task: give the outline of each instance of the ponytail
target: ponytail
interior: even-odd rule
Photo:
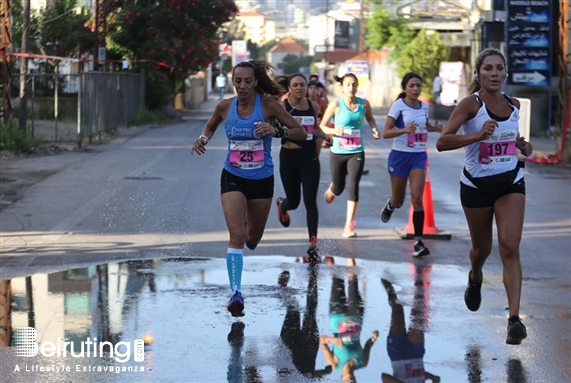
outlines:
[[[473,94],[481,89],[481,86],[476,76],[472,81],[468,87],[467,92],[469,94]]]

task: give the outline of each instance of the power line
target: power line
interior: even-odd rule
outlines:
[[[73,8],[69,10],[58,16],[48,20],[44,21],[43,20],[43,24],[46,24],[56,20],[60,18],[73,11],[75,10]]]

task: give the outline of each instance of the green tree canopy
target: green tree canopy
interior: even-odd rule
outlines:
[[[408,27],[408,21],[404,19],[398,18],[387,8],[383,7],[381,2],[375,9],[371,17],[367,20],[366,25],[368,32],[365,41],[367,45],[374,49],[381,49],[384,47],[392,47],[391,58],[394,60],[399,57],[401,49],[409,43],[416,35],[418,32]]]
[[[30,19],[28,53],[65,57],[79,57],[81,53],[92,50],[95,44],[95,36],[89,27],[88,22],[91,16],[88,14],[87,10],[83,8],[80,13],[76,13],[77,5],[77,0],[61,0],[52,3],[48,3],[47,7],[38,11],[31,10]],[[19,52],[21,43],[23,28],[23,11],[22,0],[12,0],[12,14],[13,18],[12,31],[12,52]],[[52,65],[40,65],[47,70],[52,70],[55,63],[51,62]]]
[[[404,74],[411,71],[420,75],[423,79],[423,87],[427,93],[431,92],[434,75],[439,67],[440,62],[445,60],[449,57],[450,49],[440,38],[438,33],[434,32],[429,34],[422,29],[413,40],[401,49],[400,55],[397,61],[398,67],[398,72],[400,76],[404,76]]]
[[[398,18],[391,8],[396,4],[387,4],[381,0],[370,0],[371,5],[375,7],[372,15],[368,20],[366,25],[369,32],[366,38],[366,44],[375,49],[381,49],[386,46],[391,48],[390,58],[397,63],[398,73],[401,76],[410,71],[417,73],[423,78],[424,92],[431,93],[433,79],[440,63],[449,57],[450,48],[441,41],[437,32],[429,33],[423,30],[418,31],[410,28],[409,24],[412,19]]]
[[[300,56],[292,54],[287,54],[283,59],[283,70],[284,74],[291,74],[298,73],[301,67],[309,67],[313,60],[313,56]]]
[[[183,86],[185,77],[206,67],[218,59],[221,27],[233,18],[239,10],[233,0],[159,0],[149,1],[127,0],[114,0],[114,11],[108,19],[109,27],[107,38],[107,48],[125,58],[131,60],[134,68],[146,68],[148,76],[146,104],[149,109],[163,107]],[[154,64],[160,64],[160,69]]]
[[[127,1],[125,5],[119,8],[113,19],[108,38],[108,47],[122,53],[122,56],[134,60],[161,62],[173,72],[185,75],[203,69],[218,58],[218,47],[220,42],[219,29],[237,13],[238,10],[233,0],[186,0],[182,1],[162,0],[155,1]]]
[[[95,44],[95,35],[89,28],[88,23],[90,16],[85,8],[82,8],[80,13],[76,13],[77,4],[77,0],[60,0],[49,4],[40,14],[37,20],[39,28],[39,36],[38,43],[40,50],[43,54],[67,57],[79,57],[81,53],[92,50]]]

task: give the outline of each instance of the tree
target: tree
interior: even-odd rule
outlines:
[[[245,40],[246,34],[246,27],[244,23],[237,19],[233,19],[222,28],[222,42],[229,44],[232,44],[232,40]]]
[[[397,18],[389,7],[394,4],[386,4],[381,0],[372,0],[376,7],[372,15],[367,22],[368,34],[366,40],[367,44],[375,49],[381,49],[386,46],[391,48],[390,58],[397,63],[399,75],[403,76],[406,73],[411,71],[420,75],[423,79],[423,88],[427,93],[431,92],[434,74],[436,73],[440,63],[448,58],[451,49],[441,41],[437,32],[429,34],[425,30],[418,31],[410,28],[409,23],[412,19]]]
[[[399,57],[402,48],[415,38],[417,31],[410,29],[406,20],[396,17],[386,7],[382,6],[382,2],[377,7],[370,18],[367,20],[366,25],[368,32],[366,39],[367,45],[374,49],[381,49],[384,47],[392,47],[391,57],[394,61]]]
[[[229,20],[238,10],[233,0],[189,0],[181,1],[159,0],[151,2],[135,2],[121,8],[117,13],[109,34],[109,48],[122,52],[124,56],[135,61],[147,60],[160,62],[167,66],[172,72],[184,75],[203,69],[217,58],[220,40],[218,34],[220,27]]]
[[[258,49],[257,58],[261,60],[266,60],[268,51],[274,46],[276,45],[277,40],[273,40],[265,43],[261,46]]]
[[[95,34],[87,27],[90,16],[83,7],[80,13],[75,12],[77,0],[59,0],[48,5],[41,13],[37,20],[39,29],[37,40],[41,54],[65,57],[79,57],[82,52],[91,51],[95,43]]]
[[[31,12],[30,19],[28,53],[65,57],[79,57],[80,53],[92,49],[95,43],[95,34],[86,26],[91,16],[83,8],[79,14],[75,12],[77,0],[59,0],[53,3],[49,2],[47,7],[38,12]],[[22,39],[23,23],[23,8],[21,0],[12,0],[13,29],[12,38],[14,46],[13,51],[19,51],[18,46]],[[48,71],[56,65],[52,60],[50,66],[44,66]]]
[[[445,60],[449,57],[450,49],[439,37],[439,33],[435,32],[428,34],[422,29],[413,40],[401,49],[400,55],[397,61],[399,75],[401,76],[410,71],[417,73],[423,78],[423,88],[429,93],[431,93],[434,75],[438,70],[440,62]]]
[[[181,1],[167,0],[143,1],[125,0],[117,10],[110,21],[108,36],[108,48],[131,60],[134,66],[139,68],[147,66],[148,70],[155,70],[154,66],[144,63],[157,63],[164,68],[161,75],[152,75],[155,80],[161,82],[170,81],[176,94],[176,87],[182,86],[184,78],[190,74],[203,69],[218,59],[221,26],[229,21],[239,11],[233,0],[187,0]],[[154,84],[148,84],[148,88]]]
[[[313,56],[300,56],[292,54],[287,54],[283,59],[283,70],[284,74],[291,74],[298,73],[301,67],[309,67],[313,60]]]

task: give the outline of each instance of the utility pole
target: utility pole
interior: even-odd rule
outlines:
[[[326,19],[325,17],[326,23],[326,30],[325,49],[325,62],[328,67],[329,64],[328,58],[329,44],[329,14],[328,16],[329,10],[329,0],[326,0]],[[326,69],[324,70],[327,70],[327,66]]]
[[[366,30],[365,15],[366,8],[365,4],[365,0],[360,0],[360,12],[359,33],[359,54],[363,53],[366,49],[365,44],[365,34]]]
[[[25,131],[26,127],[27,113],[27,97],[26,86],[28,67],[27,57],[20,57],[20,92],[19,90],[20,105],[19,126],[21,130]],[[28,53],[29,39],[30,14],[31,2],[30,0],[24,0],[23,7],[23,25],[21,47],[21,53]]]
[[[11,105],[10,96],[11,77],[10,68],[10,63],[11,59],[10,55],[11,51],[11,9],[9,0],[0,0],[0,61],[0,82],[2,103],[1,116],[4,124],[8,125],[10,121],[12,109]]]
[[[96,65],[95,64],[93,69],[100,70],[105,68],[106,52],[106,40],[107,22],[106,24],[108,10],[109,0],[95,0],[95,29],[96,41],[95,52],[94,56]]]

